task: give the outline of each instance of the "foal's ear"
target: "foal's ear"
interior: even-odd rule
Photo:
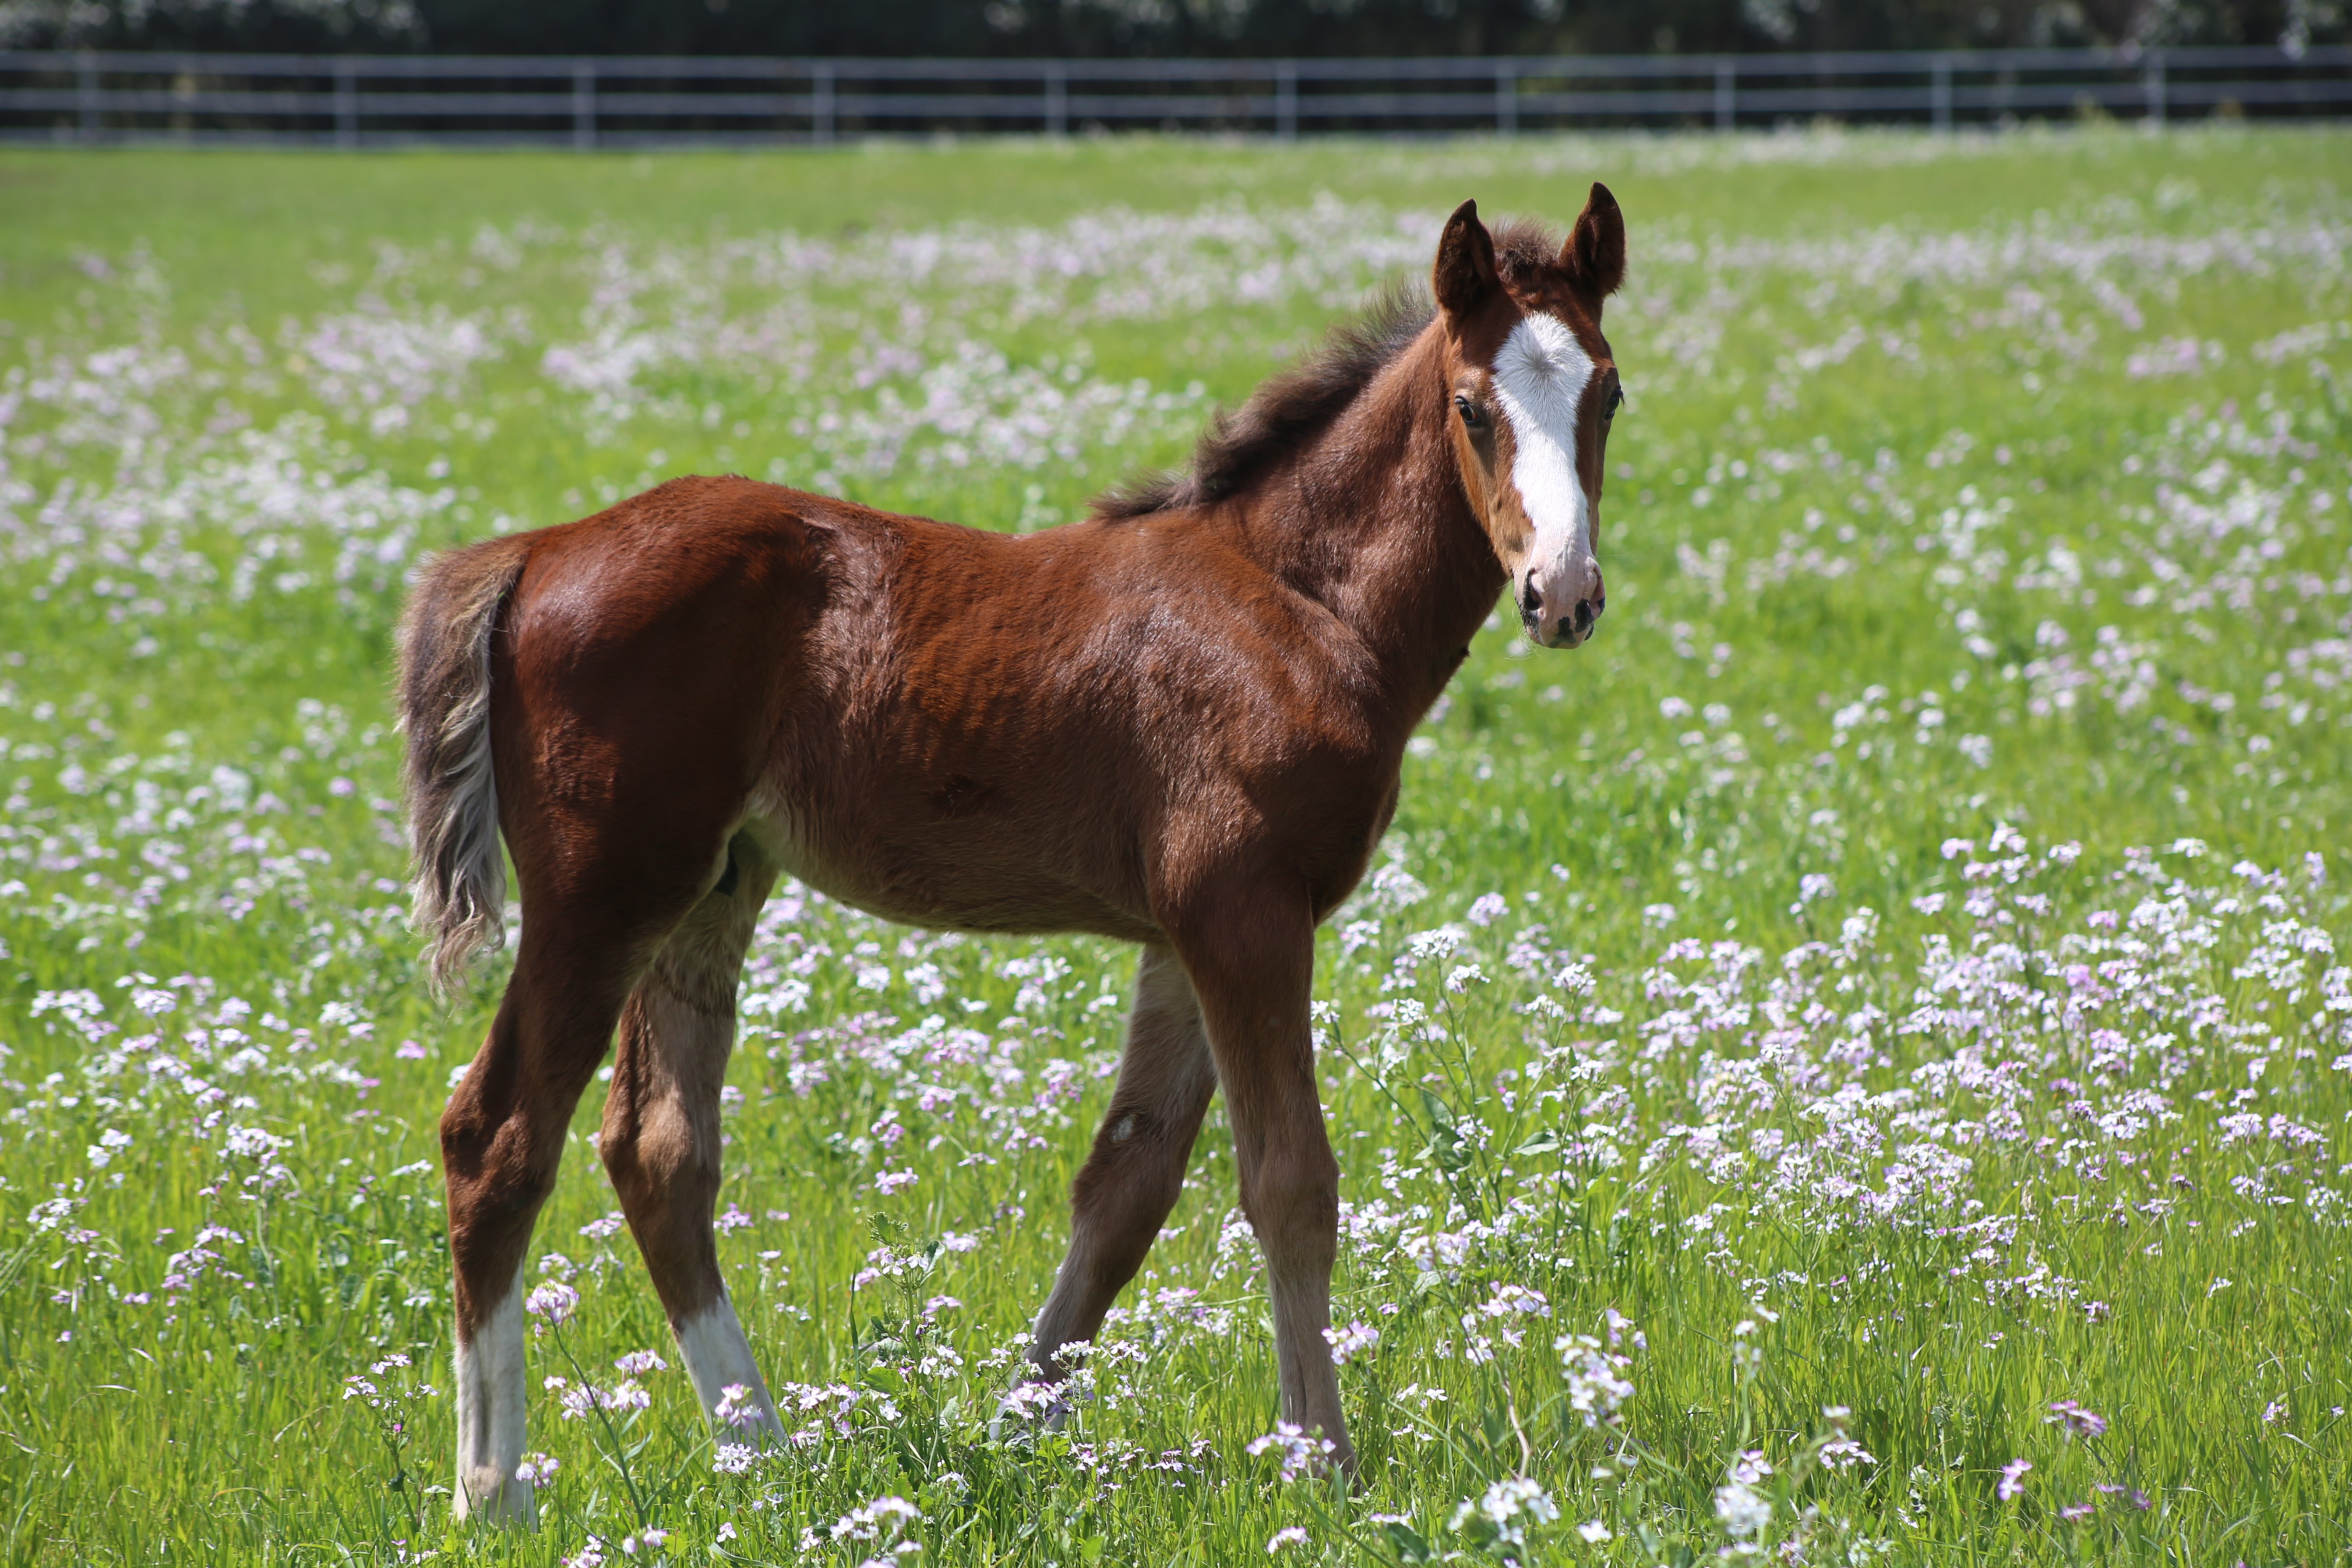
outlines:
[[[1433,279],[1433,294],[1443,313],[1457,320],[1474,311],[1500,285],[1492,237],[1477,216],[1475,201],[1465,201],[1449,218],[1439,242]]]
[[[1622,212],[1607,186],[1596,182],[1562,251],[1559,264],[1591,297],[1596,308],[1601,300],[1619,289],[1625,269],[1625,237]]]

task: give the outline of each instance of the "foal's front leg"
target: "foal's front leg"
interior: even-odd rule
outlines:
[[[1306,910],[1247,893],[1206,906],[1205,919],[1179,936],[1179,947],[1201,1005],[1233,1130],[1242,1205],[1265,1257],[1275,1326],[1282,1419],[1332,1440],[1339,1467],[1352,1475],[1356,1461],[1342,1415],[1337,1374],[1326,1337],[1338,1232],[1338,1173],[1317,1091],[1309,1022],[1314,927]]]
[[[1038,1377],[1055,1382],[1064,1374],[1057,1352],[1066,1343],[1091,1341],[1121,1288],[1137,1273],[1180,1194],[1190,1154],[1216,1080],[1198,1005],[1180,963],[1169,948],[1155,945],[1143,948],[1117,1088],[1087,1162],[1074,1184],[1072,1238],[1051,1296],[1037,1321],[1032,1354]]]

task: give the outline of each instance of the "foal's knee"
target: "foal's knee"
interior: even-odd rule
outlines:
[[[1268,1153],[1255,1174],[1244,1202],[1254,1230],[1270,1256],[1307,1262],[1335,1255],[1338,1223],[1338,1168],[1330,1154]]]
[[[1157,1195],[1162,1189],[1181,1185],[1183,1154],[1189,1152],[1190,1127],[1181,1130],[1149,1108],[1115,1107],[1095,1137],[1089,1157],[1073,1183],[1073,1199],[1082,1210],[1098,1201],[1137,1194]]]

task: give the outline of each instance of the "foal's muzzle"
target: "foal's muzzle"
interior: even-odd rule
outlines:
[[[1529,640],[1547,647],[1575,647],[1590,637],[1606,604],[1604,583],[1598,563],[1588,557],[1546,569],[1531,569],[1521,584],[1518,608]]]

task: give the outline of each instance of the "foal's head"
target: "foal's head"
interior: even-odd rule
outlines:
[[[1601,331],[1602,301],[1622,280],[1625,249],[1622,215],[1610,191],[1597,183],[1567,242],[1556,252],[1530,244],[1530,231],[1506,229],[1503,254],[1468,201],[1453,215],[1440,241],[1433,281],[1445,344],[1449,425],[1465,490],[1510,578],[1512,599],[1533,642],[1552,647],[1575,647],[1590,636],[1606,601],[1598,554],[1599,514],[1608,431],[1622,395],[1608,343]]]

